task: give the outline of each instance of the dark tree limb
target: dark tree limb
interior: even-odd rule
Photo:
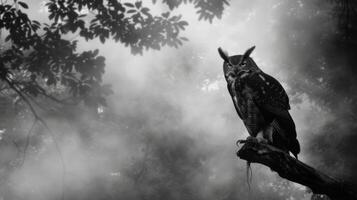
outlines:
[[[278,173],[281,177],[308,187],[316,194],[323,194],[327,195],[330,199],[335,200],[357,200],[357,196],[352,189],[346,184],[329,176],[324,174],[296,159],[292,157],[286,153],[270,145],[262,143],[252,140],[247,140],[241,149],[237,152],[237,156],[242,159],[254,163],[259,163],[269,167],[274,171]]]

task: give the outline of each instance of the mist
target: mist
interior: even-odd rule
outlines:
[[[320,69],[336,65],[330,59],[324,60],[329,44],[313,42],[323,34],[338,30],[338,22],[329,16],[333,9],[330,3],[300,1],[289,3],[279,0],[254,1],[230,1],[230,5],[224,9],[222,19],[211,22],[200,21],[191,5],[182,5],[174,12],[181,13],[189,25],[184,34],[189,40],[177,49],[166,47],[158,51],[147,51],[142,55],[132,55],[129,48],[109,40],[104,45],[97,40],[88,42],[80,41],[79,48],[83,50],[98,48],[106,60],[105,83],[111,84],[114,94],[107,97],[108,106],[104,107],[99,118],[92,117],[85,108],[69,107],[53,107],[71,114],[64,117],[51,115],[48,111],[42,113],[52,131],[50,132],[39,124],[35,125],[25,154],[11,144],[10,137],[26,138],[26,132],[15,136],[6,136],[6,132],[2,134],[0,159],[2,180],[0,187],[0,197],[4,199],[60,199],[62,192],[65,199],[249,199],[308,200],[312,194],[306,187],[282,179],[267,167],[252,163],[252,182],[249,190],[246,174],[246,162],[236,156],[236,141],[247,137],[248,133],[235,111],[224,80],[222,68],[223,62],[216,50],[220,46],[231,55],[241,54],[251,46],[257,45],[252,57],[263,71],[273,76],[282,83],[290,98],[292,116],[296,124],[299,143],[302,150],[299,159],[329,174],[354,181],[356,177],[353,170],[357,163],[353,153],[346,153],[356,139],[352,132],[356,129],[355,121],[345,114],[352,109],[353,102],[338,104],[355,95],[352,91],[329,96],[338,80],[330,78],[332,72],[319,76]],[[39,1],[28,2],[31,9],[29,14],[42,21],[46,20],[46,14]],[[31,127],[33,121],[30,114],[26,119],[19,119],[14,127]],[[355,71],[343,66],[339,76],[355,78]],[[328,89],[317,80],[327,77],[332,88]],[[22,165],[12,170],[6,170],[14,163],[23,161]],[[169,9],[164,5],[155,5],[156,12]],[[316,74],[306,70],[312,65],[316,66]],[[337,59],[343,60],[342,53],[335,53]],[[328,35],[331,40],[340,36]]]

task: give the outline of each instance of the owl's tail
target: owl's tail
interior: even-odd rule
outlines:
[[[300,145],[297,139],[297,135],[295,126],[294,122],[292,118],[288,112],[286,112],[284,116],[277,116],[275,120],[271,123],[274,129],[273,136],[273,142],[275,146],[283,150],[290,151],[297,159],[297,156],[300,152]]]

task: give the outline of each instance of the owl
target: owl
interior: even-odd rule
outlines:
[[[264,142],[274,146],[288,153],[290,152],[297,158],[300,151],[300,145],[297,139],[295,124],[289,112],[290,108],[288,95],[280,83],[274,78],[261,70],[250,56],[256,46],[252,46],[242,55],[230,56],[219,47],[218,50],[220,57],[224,60],[223,67],[224,76],[227,83],[228,90],[233,102],[236,111],[238,115],[243,122],[250,136],[258,140],[258,142]]]

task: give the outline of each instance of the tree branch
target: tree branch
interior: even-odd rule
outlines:
[[[18,94],[23,101],[27,104],[34,116],[36,120],[41,120],[43,121],[39,116],[36,111],[32,104],[31,103],[15,85],[9,78],[5,76],[3,79],[8,84],[10,88]]]
[[[8,83],[9,87],[17,93],[20,97],[28,106],[33,114],[35,118],[35,120],[34,124],[38,121],[42,123],[49,132],[53,140],[57,151],[59,155],[62,166],[62,190],[61,199],[63,200],[64,198],[64,190],[65,178],[66,170],[64,160],[62,153],[60,149],[54,133],[52,131],[47,124],[46,121],[41,118],[38,114],[28,98],[21,92],[11,80],[10,78],[5,76],[3,79],[4,81]],[[31,130],[33,128],[32,126]]]
[[[237,152],[237,156],[242,159],[254,163],[259,163],[269,167],[274,171],[278,173],[281,177],[300,184],[304,185],[308,187],[316,194],[324,194],[328,196],[333,200],[357,200],[357,196],[350,187],[346,184],[329,176],[324,174],[296,159],[292,157],[286,153],[272,146],[267,144],[259,143],[253,140],[247,140],[241,149]]]

